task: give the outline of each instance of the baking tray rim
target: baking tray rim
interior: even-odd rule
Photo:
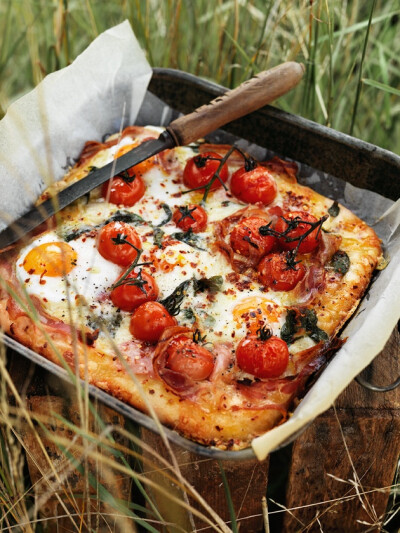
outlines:
[[[297,115],[291,114],[271,106],[266,106],[251,115],[266,114],[277,120],[290,123],[295,127],[308,130],[336,142],[344,144],[352,150],[359,150],[389,160],[400,171],[400,157],[389,151],[314,122]],[[251,447],[241,450],[221,450],[217,448],[202,445],[182,436],[174,430],[163,425],[163,430],[170,441],[193,453],[214,459],[227,460],[247,460],[256,458],[255,454]],[[80,379],[81,385],[87,387],[90,395],[134,422],[155,433],[160,434],[158,424],[148,415],[121,401],[99,388]],[[183,71],[167,68],[153,68],[153,79],[164,80],[184,81],[208,93],[211,99],[225,93],[228,89],[215,83]],[[66,382],[71,383],[71,380],[66,370],[5,334],[1,332],[0,340],[9,348],[17,352],[46,371]],[[284,447],[293,442],[308,426],[307,425],[293,435],[286,441],[277,447],[274,451]],[[150,81],[149,92],[153,93]]]

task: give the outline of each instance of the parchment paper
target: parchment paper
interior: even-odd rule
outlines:
[[[60,179],[79,154],[86,140],[101,140],[104,134],[118,131],[122,124],[133,124],[141,105],[152,71],[127,21],[108,30],[95,39],[90,45],[70,66],[49,75],[31,92],[11,105],[0,124],[0,230],[26,212],[42,191],[55,180]]]
[[[25,212],[43,189],[54,180],[62,177],[71,159],[78,156],[86,140],[101,140],[105,134],[118,131],[122,125],[134,123],[151,75],[151,71],[128,23],[124,22],[99,36],[71,66],[47,77],[38,88],[12,105],[0,125],[0,213],[4,222],[0,222],[0,229]],[[334,400],[359,372],[369,364],[384,346],[400,316],[400,202],[394,203],[373,192],[361,190],[339,179],[300,164],[299,181],[345,205],[374,227],[383,242],[386,257],[391,260],[386,269],[379,272],[356,314],[342,334],[349,339],[335,356],[296,410],[289,421],[253,441],[253,449],[261,461],[268,453],[294,435],[319,414],[330,407]],[[165,125],[176,116],[175,112],[148,92],[137,118],[139,124]],[[261,161],[275,155],[263,148],[240,141],[241,146]],[[229,143],[231,136],[217,131],[213,139]]]

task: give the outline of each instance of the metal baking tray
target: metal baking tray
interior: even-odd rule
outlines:
[[[400,198],[400,157],[388,151],[297,116],[285,112],[271,106],[267,106],[260,110],[235,121],[224,127],[224,131],[253,143],[259,144],[283,158],[289,158],[347,181],[358,187],[371,190],[393,200]],[[160,99],[174,110],[159,119],[161,123],[172,120],[180,113],[188,113],[225,92],[225,88],[187,73],[178,70],[154,68],[148,91]],[[240,460],[253,459],[255,455],[251,448],[238,451],[225,451],[200,445],[181,436],[173,430],[165,428],[165,432],[170,441],[193,453],[215,459],[230,460]],[[152,418],[113,397],[90,384],[88,388],[90,394],[128,419],[154,432],[159,433],[158,427]],[[71,381],[66,371],[7,336],[3,335],[1,339],[7,347],[16,352],[39,367],[44,374],[44,380],[49,374],[65,381]],[[291,443],[298,435],[294,435],[290,440]]]

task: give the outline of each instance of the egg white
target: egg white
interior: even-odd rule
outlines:
[[[66,319],[67,309],[77,309],[85,300],[93,311],[101,306],[99,300],[104,299],[108,289],[115,281],[121,272],[121,267],[103,258],[98,252],[95,238],[90,238],[84,235],[77,239],[68,243],[77,253],[77,263],[67,275],[58,277],[53,277],[28,273],[23,266],[24,261],[28,253],[41,244],[53,242],[63,242],[54,230],[41,235],[22,250],[16,263],[16,270],[17,276],[29,295],[33,295],[40,299],[45,309],[57,318]]]
[[[175,171],[165,172],[161,165],[154,164],[142,176],[146,186],[145,196],[132,207],[116,206],[105,201],[100,195],[99,190],[93,192],[90,202],[80,201],[78,205],[64,209],[64,222],[58,229],[58,233],[50,232],[43,235],[22,250],[17,262],[17,275],[24,284],[28,293],[41,299],[45,307],[52,315],[64,320],[75,319],[83,300],[87,303],[84,314],[89,322],[92,315],[106,320],[115,318],[116,310],[109,298],[110,288],[122,271],[121,267],[103,258],[97,251],[96,239],[84,234],[68,243],[77,253],[77,263],[70,273],[63,278],[29,275],[22,266],[25,257],[32,248],[46,242],[62,242],[61,236],[84,227],[101,229],[103,222],[119,210],[139,215],[145,221],[134,226],[141,239],[143,251],[141,261],[156,260],[170,265],[167,269],[144,267],[146,271],[153,275],[159,288],[159,300],[166,299],[183,281],[220,276],[224,279],[221,291],[211,295],[208,291],[195,293],[191,284],[183,301],[177,319],[180,324],[192,327],[194,322],[210,342],[228,342],[234,345],[248,333],[249,321],[235,315],[235,307],[251,299],[255,302],[272,302],[274,308],[273,315],[264,314],[255,318],[278,335],[285,319],[284,305],[289,303],[287,294],[264,289],[259,283],[249,280],[246,286],[238,286],[228,280],[233,268],[223,254],[211,246],[214,238],[214,222],[231,215],[244,206],[222,187],[210,193],[207,200],[208,227],[198,237],[206,251],[196,249],[183,242],[172,243],[162,249],[155,247],[153,232],[156,226],[160,227],[165,236],[181,231],[172,220],[165,224],[166,212],[161,205],[167,204],[172,212],[180,206],[200,202],[203,195],[202,191],[182,194],[186,188],[182,181],[183,170],[187,160],[196,154],[190,147],[178,147],[171,151],[171,157],[175,158]],[[118,149],[132,143],[135,139],[125,136],[119,144],[99,152],[88,164],[100,167],[112,161]],[[129,325],[130,313],[121,312],[122,320],[115,334],[115,340],[127,342],[130,338]],[[296,342],[290,348],[292,354],[304,348],[303,342]],[[307,347],[315,342],[308,340]],[[161,128],[153,128],[159,134]]]

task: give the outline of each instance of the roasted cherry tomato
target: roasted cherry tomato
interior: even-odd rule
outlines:
[[[205,152],[195,156],[187,161],[183,175],[183,179],[184,183],[188,188],[193,189],[199,187],[205,187],[211,180],[218,169],[222,158],[218,153],[212,152]],[[219,175],[222,181],[226,182],[228,178],[228,169],[225,163],[220,170]],[[217,189],[217,188],[222,186],[218,178],[216,178],[211,185],[211,190]]]
[[[266,226],[268,222],[264,219],[259,217],[254,216],[252,217],[244,218],[235,226],[230,235],[230,243],[233,250],[238,253],[244,256],[250,257],[258,256],[260,258],[271,251],[276,241],[275,237],[269,235],[263,236],[258,231],[261,226]]]
[[[307,212],[299,211],[293,211],[283,213],[283,218],[279,218],[276,223],[275,228],[277,232],[281,233],[287,230],[289,224],[283,219],[290,220],[294,220],[298,219],[299,221],[292,230],[290,230],[286,236],[279,238],[279,243],[282,248],[286,250],[292,250],[296,248],[299,242],[299,238],[312,228],[309,223],[308,225],[306,222],[314,224],[319,220]],[[317,248],[320,240],[320,226],[318,226],[305,237],[300,244],[298,252],[303,253],[307,253],[311,252]],[[290,239],[289,243],[287,239]]]
[[[257,269],[259,273],[260,282],[267,287],[277,291],[288,291],[294,288],[300,280],[304,277],[306,270],[302,263],[298,263],[290,266],[291,260],[288,261],[287,253],[281,252],[283,253],[273,253],[265,256],[258,265]]]
[[[99,236],[98,251],[106,259],[122,266],[128,266],[134,261],[137,255],[137,251],[130,245],[132,245],[139,249],[141,248],[141,241],[139,236],[134,228],[128,224],[121,222],[110,222],[101,229]],[[127,242],[125,243],[117,244],[122,240]]]
[[[277,193],[277,186],[275,180],[268,170],[261,166],[257,166],[252,170],[246,171],[245,167],[238,169],[233,175],[231,179],[231,191],[236,197],[244,202],[253,204],[260,203],[267,205],[273,201]]]
[[[167,349],[167,354],[166,367],[195,381],[199,381],[207,379],[214,369],[214,357],[206,348],[196,343],[191,339],[183,335],[179,335],[171,340],[170,344]]]
[[[163,305],[154,301],[148,301],[137,307],[132,316],[130,322],[130,331],[135,338],[151,343],[157,342],[163,332],[167,327],[176,326],[177,322],[175,318],[171,316]]]
[[[132,206],[141,199],[145,192],[146,188],[141,176],[137,176],[125,179],[119,176],[117,176],[102,185],[102,197],[111,203],[128,207]]]
[[[173,215],[173,221],[178,227],[184,231],[188,231],[190,229],[195,233],[201,232],[205,230],[207,225],[207,213],[201,206],[192,204],[187,206],[181,206],[176,209]]]
[[[150,275],[142,271],[138,273],[132,271],[124,280],[121,285],[118,286],[111,291],[111,300],[115,306],[124,311],[132,311],[147,301],[153,301],[157,299],[159,291],[155,279]]]
[[[281,376],[288,366],[289,358],[289,351],[286,342],[275,336],[270,336],[267,340],[263,340],[257,335],[250,335],[240,341],[236,350],[236,359],[238,365],[243,371],[262,379],[275,378]]]

